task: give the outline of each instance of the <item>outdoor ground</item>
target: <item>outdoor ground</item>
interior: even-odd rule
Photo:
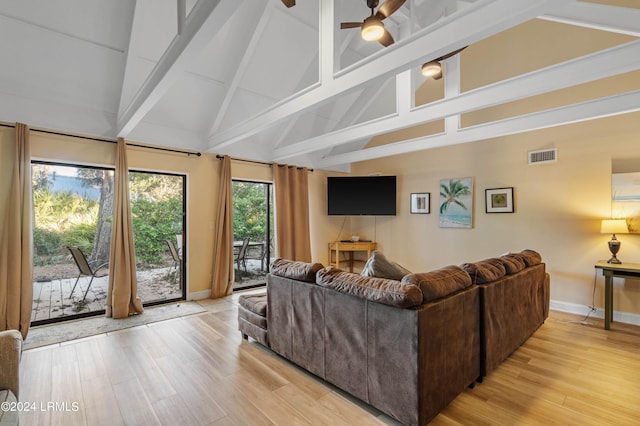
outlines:
[[[65,317],[104,310],[106,302],[108,283],[108,270],[104,270],[92,282],[85,300],[82,301],[91,277],[82,276],[72,296],[71,291],[78,276],[78,267],[72,263],[41,266],[34,266],[33,271],[34,284],[33,289],[32,321],[40,321]],[[179,280],[179,271],[168,262],[164,266],[146,270],[138,270],[137,276],[138,282],[138,295],[143,303],[160,302],[167,300],[178,299],[182,297]],[[247,271],[236,271],[236,279],[234,285],[235,291],[265,284],[265,271],[261,271],[260,261],[247,260]]]
[[[92,277],[81,276],[77,286],[72,295],[71,292],[78,275],[78,268],[74,265],[59,264],[42,267],[34,267],[34,276],[32,322],[88,313],[105,309],[108,284],[108,271],[104,270],[104,275],[96,277],[89,288],[86,299],[82,300]],[[144,303],[154,302],[182,298],[182,293],[180,289],[179,271],[171,266],[167,266],[146,270],[139,270],[137,274],[138,284],[138,295]]]

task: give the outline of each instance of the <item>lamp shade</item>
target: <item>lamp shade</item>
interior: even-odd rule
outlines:
[[[628,233],[627,223],[625,219],[611,219],[609,220],[602,220],[601,229],[601,233],[606,234],[624,234]]]

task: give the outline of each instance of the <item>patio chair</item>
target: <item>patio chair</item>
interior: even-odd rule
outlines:
[[[85,276],[90,276],[91,278],[83,297],[82,302],[84,302],[93,281],[96,276],[96,273],[109,265],[109,262],[104,263],[99,265],[95,270],[88,261],[85,255],[79,247],[66,246],[70,252],[80,272],[69,296],[71,298],[79,281],[80,277]]]
[[[266,243],[262,242],[256,242],[248,246],[245,256],[245,260],[260,260],[260,271],[264,271],[265,267],[267,252]]]
[[[181,259],[177,249],[171,240],[167,239],[168,240],[165,240],[168,246],[173,260],[173,264],[170,270],[175,268],[177,271],[177,267],[181,264]]]
[[[247,236],[242,242],[241,246],[239,248],[237,253],[235,253],[235,263],[236,261],[238,271],[240,271],[240,266],[242,265],[245,272],[247,272],[246,261],[247,246],[248,246],[250,240]]]

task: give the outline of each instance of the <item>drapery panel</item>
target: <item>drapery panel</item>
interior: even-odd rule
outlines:
[[[217,224],[213,250],[213,262],[211,298],[220,298],[231,294],[233,289],[234,275],[233,234],[233,215],[231,161],[230,156],[224,155],[221,161],[220,181],[218,199],[218,220]]]
[[[129,317],[129,315],[141,313],[144,311],[141,301],[137,294],[137,285],[135,255],[133,240],[133,229],[128,186],[128,168],[126,142],[120,137],[117,142],[117,149],[115,173],[114,207],[112,229],[112,235],[110,255],[109,278],[106,308],[106,316],[116,319]]]
[[[307,262],[311,262],[311,251],[309,221],[308,168],[274,164],[273,169],[275,193],[277,256],[288,259]]]
[[[25,339],[27,335],[31,319],[33,285],[32,278],[32,225],[31,168],[30,164],[31,156],[28,125],[16,122],[15,133],[15,143],[14,165],[7,202],[5,206],[6,211],[0,243],[0,330],[12,329],[19,330]]]

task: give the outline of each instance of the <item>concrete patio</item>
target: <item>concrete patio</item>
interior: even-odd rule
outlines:
[[[90,281],[90,277],[82,276],[73,294],[70,298],[71,291],[77,278],[70,278],[33,283],[33,304],[31,321],[40,321],[104,310],[107,296],[108,280],[108,275],[94,278],[87,295],[85,301],[82,300]],[[145,303],[182,298],[179,280],[179,271],[168,267],[144,271],[138,271],[138,294],[142,301]]]

